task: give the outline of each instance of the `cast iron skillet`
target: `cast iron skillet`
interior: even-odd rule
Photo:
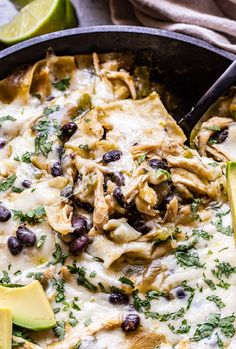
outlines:
[[[97,26],[99,27],[79,28],[52,33],[31,39],[0,51],[0,79],[5,77],[15,69],[20,66],[34,62],[44,57],[49,47],[53,48],[54,52],[59,55],[65,54],[70,55],[78,53],[104,52],[115,51],[134,51],[136,62],[147,64],[152,68],[152,77],[166,84],[180,99],[180,107],[175,116],[177,120],[187,111],[192,107],[199,98],[236,57],[232,54],[212,46],[200,40],[191,37],[162,30],[140,27],[116,26]]]

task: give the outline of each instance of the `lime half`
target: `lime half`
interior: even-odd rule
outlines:
[[[66,4],[65,0],[34,0],[24,7],[21,10],[10,22],[0,27],[0,40],[5,43],[9,45],[32,37],[51,32],[64,29],[65,25],[65,16]]]

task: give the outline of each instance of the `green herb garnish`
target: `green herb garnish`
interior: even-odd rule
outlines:
[[[68,77],[54,83],[53,82],[53,86],[57,89],[61,91],[65,91],[68,87],[69,89],[70,83],[70,79],[72,78]]]
[[[17,177],[14,173],[13,175],[9,176],[6,180],[1,182],[0,185],[0,191],[5,191],[9,189],[14,183]]]
[[[77,281],[78,285],[80,285],[84,287],[90,291],[92,292],[96,292],[97,290],[97,286],[93,285],[86,277],[86,269],[83,267],[78,267],[76,264],[76,262],[74,262],[73,265],[67,265],[67,267],[70,273],[73,274],[77,274]]]
[[[14,215],[14,220],[19,219],[21,223],[25,223],[26,222],[32,225],[42,222],[44,217],[46,214],[45,210],[43,206],[39,206],[39,207],[33,210],[31,210],[24,214],[22,211],[18,210],[12,210],[12,211]]]
[[[16,121],[17,119],[9,115],[4,116],[0,117],[0,127],[2,123],[6,121]]]

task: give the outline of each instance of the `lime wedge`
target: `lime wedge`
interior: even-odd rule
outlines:
[[[231,211],[232,221],[234,233],[235,242],[236,240],[236,162],[228,162],[227,165],[227,169],[226,173],[227,179],[227,191],[229,199]]]
[[[71,3],[70,0],[66,0],[66,8],[65,25],[65,29],[72,28],[77,26],[77,18],[76,14],[75,9]]]
[[[0,27],[0,40],[7,44],[12,44],[32,37],[51,32],[64,29],[65,25],[65,9],[66,5],[65,0],[34,0],[24,7],[21,10],[10,22]]]

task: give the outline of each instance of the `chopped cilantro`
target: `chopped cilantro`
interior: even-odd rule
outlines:
[[[158,180],[159,177],[163,177],[164,175],[165,179],[166,180],[170,180],[171,178],[171,174],[166,170],[162,169],[158,169],[156,172],[156,176]]]
[[[176,247],[176,251],[187,251],[192,248],[196,245],[198,241],[198,237],[194,237],[194,239],[188,244],[181,244]]]
[[[213,269],[212,272],[215,277],[219,279],[221,279],[223,275],[224,276],[227,278],[229,278],[231,274],[236,273],[236,267],[231,266],[230,263],[224,261],[220,261],[217,259],[214,261],[218,264],[216,264],[216,269]]]
[[[92,271],[94,272],[91,272],[89,276],[92,278],[96,277],[96,271]]]
[[[134,301],[134,305],[133,303],[135,309],[139,312],[143,312],[143,307],[146,311],[149,310],[151,306],[150,301],[151,300],[145,299],[141,299],[138,295],[138,290],[135,290],[132,295]]]
[[[8,115],[0,117],[0,127],[2,123],[6,121],[14,121],[18,120],[10,115]]]
[[[214,330],[214,329],[218,327],[220,320],[220,314],[214,313],[212,313],[208,318],[208,319],[205,323],[201,324],[198,324],[196,330],[192,339],[194,341],[199,341],[205,338],[210,337]]]
[[[52,264],[56,264],[61,263],[63,265],[65,261],[68,256],[68,255],[63,253],[61,248],[59,244],[57,242],[55,245],[55,249],[52,255],[54,259],[54,260],[49,263]]]
[[[203,339],[211,336],[213,332],[216,328],[220,328],[221,332],[228,338],[232,338],[233,337],[235,333],[235,329],[233,324],[235,320],[235,316],[233,315],[223,318],[221,318],[220,314],[216,313],[211,313],[206,322],[202,324],[198,324],[196,330],[192,339],[194,341],[199,341]]]
[[[61,91],[65,91],[68,87],[69,89],[70,84],[70,80],[71,78],[69,77],[67,78],[65,78],[59,81],[53,83],[53,86],[57,89]]]
[[[59,340],[63,340],[65,336],[65,322],[63,321],[59,321],[55,324],[57,325],[53,328],[53,330],[56,336]]]
[[[212,301],[214,302],[219,309],[223,308],[225,305],[220,298],[221,297],[219,297],[215,295],[210,295],[212,296],[208,296],[207,299],[207,300]]]
[[[119,280],[120,282],[129,286],[132,288],[134,288],[135,287],[133,282],[131,282],[133,281],[129,279],[124,276],[120,277]]]
[[[14,215],[14,220],[19,219],[21,223],[25,223],[26,222],[32,225],[42,222],[44,217],[46,214],[45,210],[43,206],[39,206],[38,208],[31,210],[24,214],[22,211],[18,210],[12,210],[12,211]]]
[[[47,235],[41,235],[39,239],[38,239],[36,244],[36,248],[38,248],[38,249],[42,247],[47,237]]]
[[[177,263],[183,267],[197,267],[202,268],[203,266],[204,265],[200,263],[199,256],[197,252],[190,251],[188,252],[176,252],[175,257],[176,255]]]
[[[87,327],[92,323],[92,319],[90,318],[86,319],[84,322],[84,326]]]
[[[38,155],[40,154],[40,152],[46,157],[47,157],[49,152],[52,150],[52,146],[53,142],[51,141],[47,141],[47,138],[45,136],[35,137],[35,154]]]
[[[27,151],[26,153],[25,151],[25,153],[21,155],[21,160],[26,163],[30,163],[31,161],[31,156],[32,154],[31,153]]]
[[[181,285],[185,291],[186,291],[190,293],[190,295],[187,301],[187,308],[185,309],[189,309],[193,300],[195,292],[195,289],[188,285],[186,280],[182,282]]]
[[[189,332],[191,327],[191,326],[187,324],[187,320],[185,318],[183,321],[182,319],[181,325],[178,329],[174,329],[176,328],[171,324],[168,325],[168,326],[173,333],[178,334],[184,334]]]
[[[43,112],[43,116],[45,116],[45,117],[52,113],[53,113],[60,110],[62,108],[58,105],[54,105],[56,106],[46,107],[44,108]]]
[[[40,280],[43,276],[44,275],[43,272],[31,272],[27,274],[27,278],[34,278],[36,280]]]
[[[223,234],[228,236],[232,236],[233,235],[233,231],[231,226],[230,225],[225,227],[223,224],[223,220],[222,217],[228,214],[231,211],[228,211],[224,212],[217,212],[216,217],[216,221],[212,223],[215,225],[217,231]]]
[[[94,261],[103,263],[104,262],[101,258],[94,256],[96,257],[92,257],[92,258]]]
[[[192,234],[202,238],[206,240],[210,240],[212,237],[213,236],[206,231],[202,229],[194,228],[192,232],[194,233]]]
[[[160,297],[166,297],[166,293],[160,291],[150,290],[148,292],[147,290],[146,296],[149,300],[156,299],[158,300]]]
[[[93,292],[97,291],[97,286],[93,285],[86,277],[86,269],[83,267],[78,267],[76,264],[76,262],[74,262],[73,265],[67,265],[67,267],[70,273],[73,274],[77,274],[77,281],[78,285],[80,285],[84,287],[90,291]]]
[[[60,279],[56,280],[55,277],[52,281],[52,283],[57,293],[56,292],[56,296],[55,299],[57,303],[62,302],[64,299],[65,301],[65,291],[64,287],[65,281],[62,279]]]
[[[213,281],[210,279],[203,278],[203,281],[213,290],[217,289],[216,288],[216,287]]]
[[[80,143],[79,148],[85,151],[90,151],[90,149],[88,145],[89,144],[81,144]]]
[[[200,215],[198,214],[199,204],[201,203],[201,199],[197,198],[195,198],[193,202],[191,204],[191,209],[192,215],[194,220],[198,220],[201,221]]]
[[[3,275],[0,279],[0,284],[10,284],[11,282],[9,275],[7,271],[3,270],[2,273]]]
[[[13,325],[13,334],[12,332],[13,336],[14,336],[24,339],[30,342],[34,342],[33,341],[31,337],[30,338],[28,332],[27,330],[22,328],[15,325]]]
[[[12,186],[11,190],[13,191],[11,192],[20,193],[25,190],[22,188],[17,187],[13,186]]]
[[[70,311],[69,316],[69,320],[68,321],[71,326],[74,327],[78,324],[78,321],[72,311]]]
[[[185,313],[185,309],[183,307],[178,310],[178,311],[170,313],[171,312],[169,312],[162,314],[161,314],[157,312],[148,312],[150,311],[144,312],[145,318],[149,318],[156,319],[162,322],[164,322],[170,320],[176,320],[182,317],[183,317],[184,313]]]
[[[137,161],[138,165],[140,165],[145,161],[146,157],[146,153],[145,153],[141,155],[140,155]]]
[[[98,282],[98,285],[101,291],[101,292],[106,293],[107,293],[107,292],[104,285],[103,286],[102,282]]]
[[[14,173],[13,175],[9,176],[6,180],[1,182],[0,185],[0,191],[5,191],[9,189],[14,183],[17,177]]]

